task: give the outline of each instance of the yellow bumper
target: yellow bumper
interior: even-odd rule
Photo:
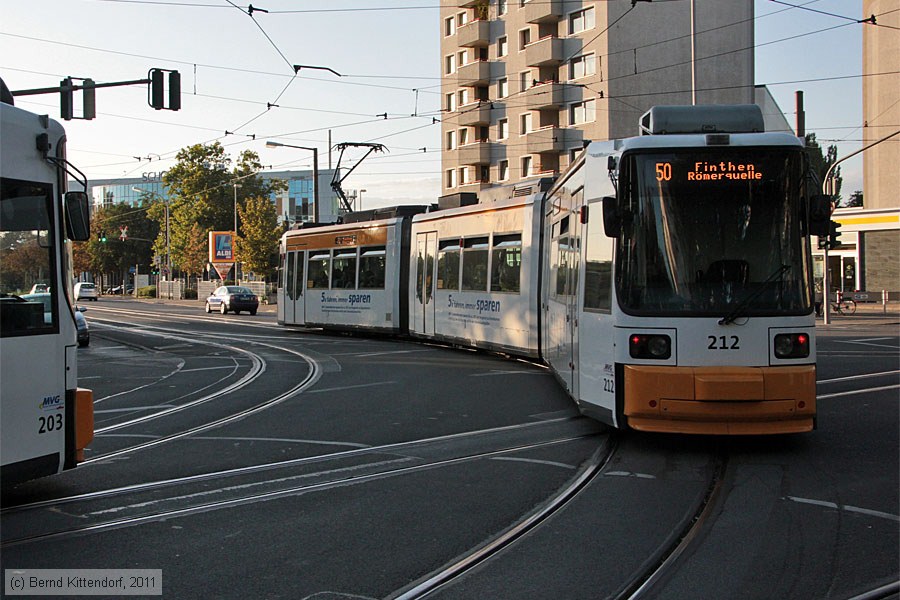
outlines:
[[[698,434],[757,435],[807,432],[813,430],[816,411],[816,365],[781,367],[665,367],[625,365],[624,370],[624,411],[629,427],[642,431]]]
[[[77,462],[84,462],[84,450],[94,438],[94,423],[93,400],[92,390],[77,387],[75,399],[75,438],[76,458]]]

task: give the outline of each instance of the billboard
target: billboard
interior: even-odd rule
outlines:
[[[209,262],[214,264],[219,263],[233,263],[235,259],[233,246],[234,232],[230,231],[209,231]]]

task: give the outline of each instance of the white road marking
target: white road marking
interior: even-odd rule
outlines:
[[[141,406],[126,408],[95,410],[94,414],[116,413],[121,412],[129,412],[143,410],[152,410],[162,408],[171,408],[176,405],[164,404],[163,405],[145,406]]]
[[[362,388],[385,385],[394,385],[398,383],[395,381],[387,381],[383,382],[376,382],[365,384],[318,389],[308,390],[303,393],[307,394],[329,392],[339,391]]]
[[[240,437],[196,436],[192,436],[185,439],[196,440],[238,441],[282,442],[283,443],[296,443],[335,446],[343,446],[359,448],[370,448],[370,445],[356,443],[303,439],[277,438],[253,437]]]
[[[471,377],[499,376],[506,375],[540,375],[544,376],[550,374],[547,372],[539,372],[512,370],[492,370],[491,372],[474,374],[468,375]]]
[[[889,371],[850,376],[818,381],[817,384],[824,384],[831,383],[876,377],[888,375],[900,374],[900,370]]]
[[[522,462],[560,467],[572,470],[574,470],[578,467],[575,466],[553,461],[548,461],[544,460],[513,457],[495,456],[497,457],[491,457],[491,460],[506,461]]]
[[[789,496],[785,498],[797,503],[813,505],[866,515],[890,520],[900,522],[900,516],[884,512],[867,509],[846,505],[839,505],[838,503]]]
[[[648,474],[631,472],[625,471],[612,471],[604,474],[604,476],[613,476],[628,477],[632,477],[640,479],[656,479],[656,476]]]
[[[854,344],[867,346],[871,346],[881,348],[900,349],[900,346],[896,345],[877,344],[871,343],[864,341],[857,341],[835,340],[839,343],[850,344]]]

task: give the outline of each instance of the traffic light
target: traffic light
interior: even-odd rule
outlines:
[[[148,102],[150,106],[157,110],[171,110],[176,111],[180,109],[181,105],[181,89],[180,72],[155,68],[149,71],[148,78],[150,82]],[[166,87],[165,74],[168,73],[168,82]],[[168,97],[168,105],[166,105],[166,94]]]
[[[98,237],[98,241],[99,241],[102,243],[106,243],[107,241],[107,237],[105,233],[100,233]]]
[[[95,83],[92,79],[68,77],[60,81],[60,108],[61,118],[65,120],[71,120],[75,119],[90,120],[94,119],[96,115]],[[82,117],[75,116],[75,108],[74,104],[76,81],[81,81],[82,101]]]
[[[841,224],[832,220],[829,226],[828,243],[829,249],[834,249],[840,247],[840,243],[839,238],[841,234],[840,228]]]

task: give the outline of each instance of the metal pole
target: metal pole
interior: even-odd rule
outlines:
[[[691,30],[691,82],[692,88],[691,92],[692,100],[692,105],[697,105],[696,88],[696,53],[695,20],[695,0],[691,0],[690,5],[690,18],[691,22],[690,26]]]
[[[318,167],[318,152],[317,148],[312,148],[313,154],[313,168],[314,190],[314,219],[316,223],[320,223],[320,213]]]

